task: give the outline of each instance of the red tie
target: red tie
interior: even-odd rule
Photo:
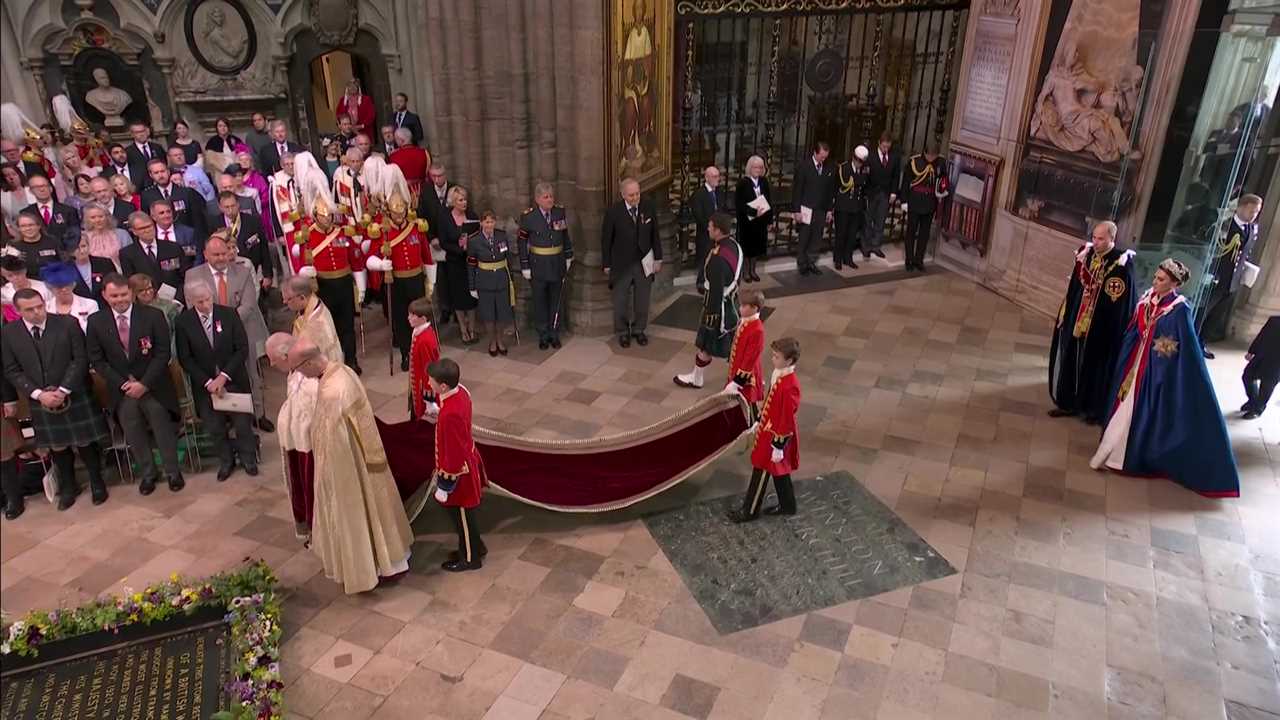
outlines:
[[[48,225],[51,223],[51,214],[50,210],[48,206],[42,206],[41,210],[43,219],[45,224]]]

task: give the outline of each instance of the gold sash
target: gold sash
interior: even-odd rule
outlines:
[[[341,227],[335,227],[316,247],[311,249],[313,255],[321,253],[327,249],[337,237],[341,230]]]

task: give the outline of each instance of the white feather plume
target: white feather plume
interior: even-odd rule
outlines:
[[[3,103],[0,107],[0,136],[19,144],[24,143],[24,133],[26,129],[38,129],[38,124],[33,122],[22,110],[19,106],[13,103]]]
[[[327,177],[311,152],[305,151],[294,155],[294,178],[303,207],[304,213],[308,215],[312,214],[315,203],[318,198],[323,198],[330,209],[334,208],[334,201],[328,185]]]
[[[51,101],[52,110],[59,127],[64,131],[62,132],[71,133],[73,124],[78,120],[82,120],[75,110],[69,98],[63,93],[53,97]]]

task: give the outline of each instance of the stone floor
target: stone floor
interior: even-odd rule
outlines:
[[[492,497],[480,512],[490,554],[482,571],[450,576],[435,569],[448,545],[444,518],[429,509],[418,520],[413,573],[399,586],[345,598],[293,536],[273,436],[265,438],[264,475],[214,483],[211,470],[189,477],[186,491],[144,496],[116,486],[109,504],[95,509],[85,498],[65,514],[33,501],[23,519],[0,524],[0,603],[6,613],[70,603],[178,573],[202,576],[259,556],[274,564],[288,592],[283,670],[290,718],[413,720],[645,718],[785,719],[1174,718],[1181,720],[1251,720],[1280,717],[1277,656],[1280,628],[1280,422],[1228,420],[1242,474],[1243,498],[1225,501],[1204,500],[1170,483],[1094,473],[1086,462],[1097,440],[1097,429],[1044,416],[1049,321],[947,272],[777,299],[767,327],[770,338],[792,334],[801,340],[803,478],[838,469],[848,471],[961,572],[951,576],[723,636],[718,635],[639,517],[742,489],[747,460],[735,451],[675,490],[626,512],[578,517],[547,513]],[[526,342],[505,359],[455,349],[477,403],[477,423],[539,437],[582,437],[641,426],[688,404],[697,393],[673,387],[669,378],[690,364],[693,334],[687,330],[653,326],[647,349],[576,337],[557,353],[541,353]],[[373,399],[385,420],[404,418],[403,374],[387,377],[384,333],[370,315],[366,374]],[[1224,408],[1239,406],[1242,350],[1222,348],[1212,366]]]

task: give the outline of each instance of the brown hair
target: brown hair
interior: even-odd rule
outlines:
[[[1263,201],[1261,197],[1255,194],[1243,194],[1238,201],[1238,207],[1259,207],[1262,205]]]
[[[739,304],[755,306],[758,310],[763,308],[764,298],[764,294],[758,290],[745,290],[739,294]]]
[[[800,356],[800,346],[799,341],[794,338],[788,337],[784,337],[773,341],[770,345],[771,349],[779,353],[791,364],[797,364]]]
[[[409,303],[408,308],[408,312],[416,316],[432,319],[432,305],[430,300],[425,297],[419,297]]]
[[[483,220],[492,219],[496,221],[497,217],[496,213],[492,210],[486,210],[481,213],[480,219]]]
[[[427,371],[430,378],[451,388],[457,387],[460,381],[460,369],[456,362],[448,358],[442,358],[429,365]]]

